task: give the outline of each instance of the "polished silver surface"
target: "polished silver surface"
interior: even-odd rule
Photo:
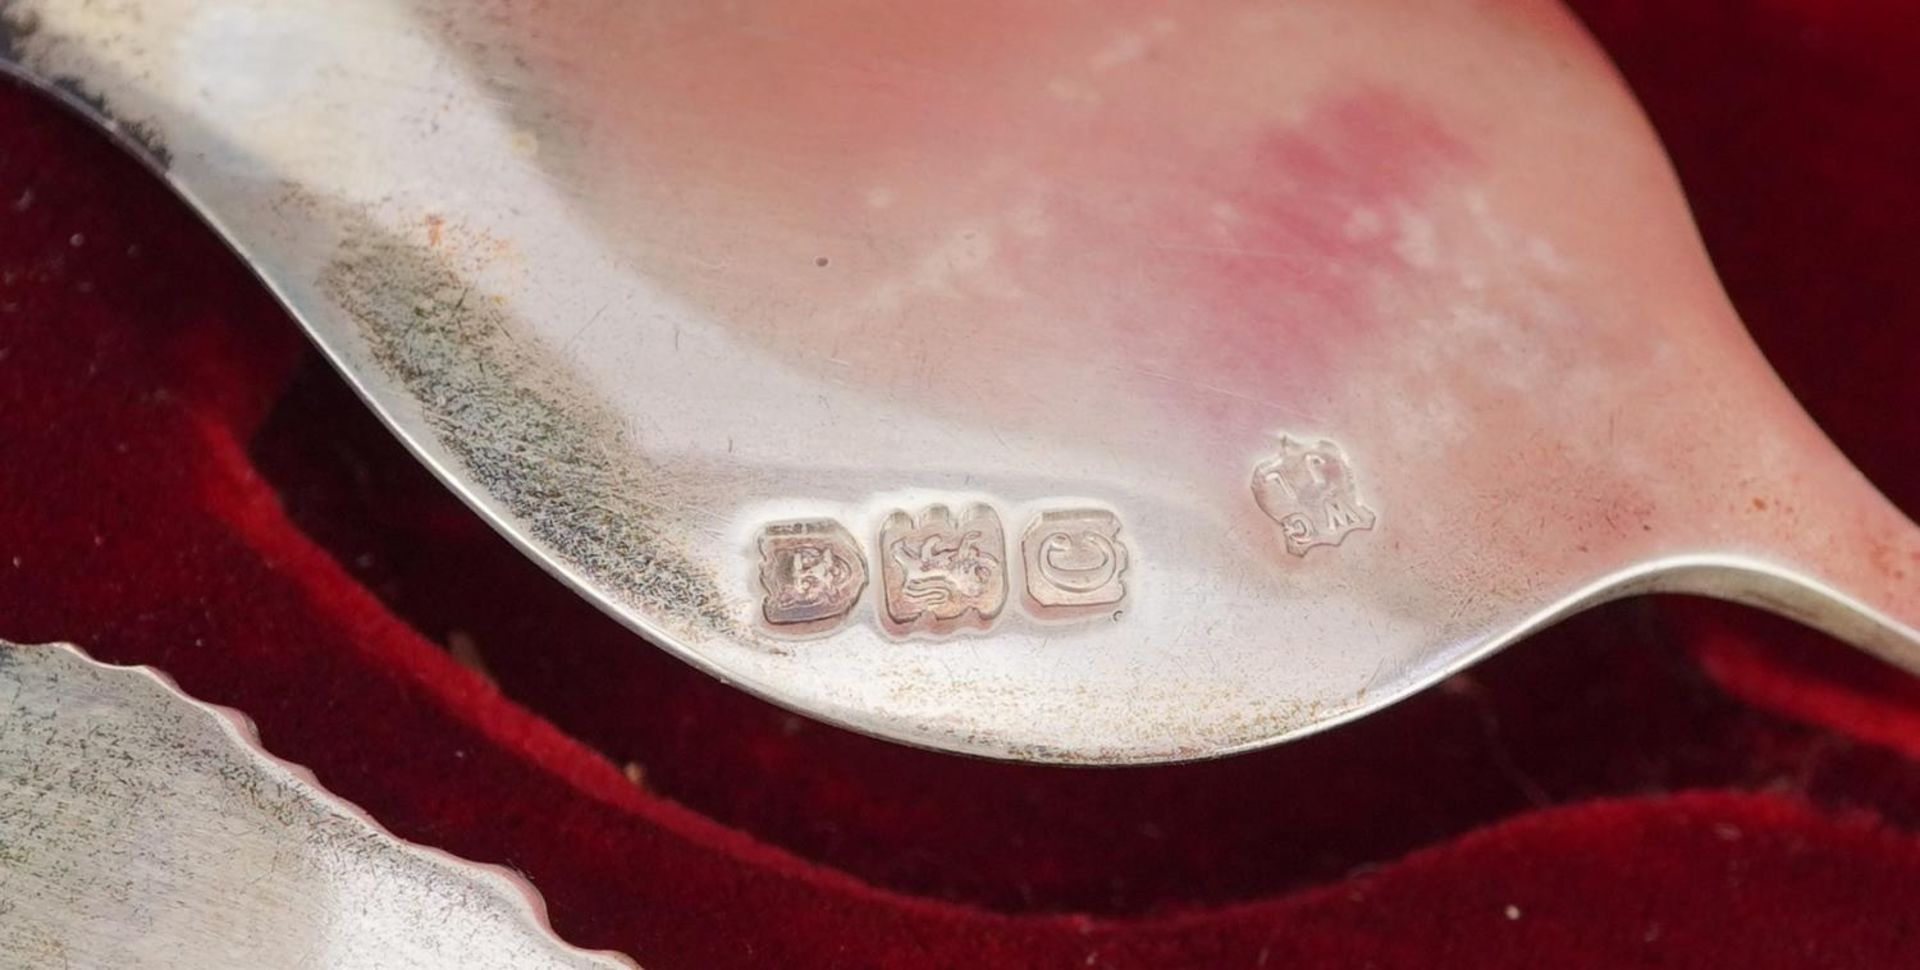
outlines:
[[[5,60],[116,129],[249,261],[388,424],[463,497],[551,572],[664,649],[789,708],[892,739],[991,757],[1118,764],[1214,756],[1300,736],[1380,708],[1578,608],[1649,589],[1708,592],[1792,614],[1910,668],[1920,667],[1920,532],[1845,461],[1797,406],[1746,336],[1707,264],[1664,156],[1628,93],[1570,15],[1545,1],[941,4],[160,0],[2,0]],[[1033,532],[1034,522],[1088,511],[1074,530]]]
[[[68,646],[19,646],[0,642],[0,967],[237,970],[306,967],[352,970],[634,968],[625,958],[570,948],[553,935],[533,887],[507,870],[473,864],[397,839],[352,806],[321,790],[309,773],[264,754],[249,723],[235,713],[197,703],[149,669],[105,667]]]

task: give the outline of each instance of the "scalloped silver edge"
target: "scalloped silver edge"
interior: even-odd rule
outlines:
[[[23,646],[0,640],[0,944],[0,966],[105,965],[124,967],[545,967],[638,969],[622,955],[573,947],[554,934],[538,891],[519,874],[398,838],[361,809],[324,789],[309,770],[266,752],[252,720],[235,710],[195,700],[153,667],[103,665],[70,644]]]

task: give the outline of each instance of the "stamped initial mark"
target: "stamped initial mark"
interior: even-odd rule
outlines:
[[[867,564],[854,538],[837,522],[822,519],[773,524],[763,528],[757,541],[760,554],[759,578],[764,592],[763,613],[768,625],[780,626],[827,623],[845,615],[858,600],[868,581]]]
[[[1339,545],[1350,532],[1371,529],[1375,522],[1375,513],[1359,501],[1351,468],[1340,446],[1324,438],[1311,447],[1284,435],[1279,442],[1278,453],[1255,467],[1251,484],[1254,497],[1260,508],[1280,526],[1289,553],[1304,557],[1311,548],[1320,545]]]
[[[983,623],[997,616],[1006,600],[1007,578],[1004,535],[998,515],[987,505],[973,505],[958,521],[945,505],[928,506],[917,519],[896,510],[884,523],[879,542],[886,615],[895,625],[912,625],[925,616],[937,621],[955,620],[972,610]]]
[[[1043,512],[1028,527],[1022,542],[1027,589],[1034,602],[1045,608],[1107,605],[1122,601],[1126,592],[1121,578],[1128,565],[1128,552],[1118,535],[1121,524],[1113,514],[1104,510],[1078,509]]]

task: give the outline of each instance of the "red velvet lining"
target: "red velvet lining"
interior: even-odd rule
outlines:
[[[198,696],[246,710],[271,746],[406,836],[528,872],[570,940],[632,952],[651,967],[1521,965],[1889,965],[1915,962],[1920,871],[1920,685],[1791,625],[1708,604],[1626,603],[1574,620],[1391,712],[1298,745],[1205,765],[1108,772],[991,764],[900,748],[809,723],[717,685],[648,648],[549,581],[450,499],[379,430],[235,261],[159,185],[73,120],[21,92],[0,88],[0,635],[77,641],[105,660],[157,664]],[[1823,424],[1897,502],[1920,509],[1915,377],[1920,365],[1920,26],[1896,4],[1750,2],[1671,5],[1595,0],[1578,5],[1641,94],[1673,152],[1727,285],[1769,354]],[[436,642],[479,655],[499,692]]]

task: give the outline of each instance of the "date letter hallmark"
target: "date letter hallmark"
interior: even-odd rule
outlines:
[[[972,610],[983,624],[997,616],[1006,600],[1007,584],[1004,535],[998,515],[986,505],[973,505],[958,522],[946,506],[928,506],[916,520],[901,510],[890,515],[882,527],[879,541],[886,616],[895,624],[908,627],[927,615],[937,622],[953,621]]]
[[[846,615],[859,599],[868,581],[867,563],[854,538],[838,523],[824,518],[764,526],[757,541],[760,554],[759,576],[764,594],[763,612],[767,623],[776,626],[823,624]]]
[[[1121,602],[1126,592],[1121,578],[1128,565],[1128,551],[1118,537],[1120,523],[1112,513],[1100,510],[1077,509],[1044,512],[1031,523],[1022,540],[1027,590],[1034,602],[1043,607],[1069,607],[1106,605]]]
[[[1281,527],[1288,552],[1303,558],[1314,545],[1339,545],[1349,532],[1372,529],[1376,514],[1359,501],[1349,463],[1337,443],[1323,439],[1311,447],[1283,435],[1277,455],[1255,466],[1251,484],[1253,495],[1260,508]]]

